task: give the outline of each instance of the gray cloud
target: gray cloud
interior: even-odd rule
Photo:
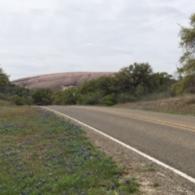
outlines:
[[[140,1],[132,0],[66,0],[9,0],[0,0],[0,63],[6,71],[10,74],[12,79],[27,76],[48,73],[66,71],[114,71],[135,61],[142,62],[149,62],[153,67],[155,71],[165,71],[174,72],[180,55],[179,40],[178,36],[180,28],[179,24],[186,25],[188,21],[188,17],[195,11],[195,5],[193,8],[193,0],[144,0]]]

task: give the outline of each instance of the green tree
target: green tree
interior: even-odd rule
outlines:
[[[151,76],[153,73],[151,66],[147,63],[134,63],[128,67],[124,68],[118,73],[117,72],[116,77],[118,89],[119,92],[130,92],[134,93],[138,87],[140,89],[142,88],[143,93],[147,92],[149,87],[150,87],[150,80]]]
[[[96,79],[84,82],[81,86],[64,90],[65,91],[56,92],[54,96],[54,104],[64,104],[69,105],[73,104],[92,105],[100,104],[101,105],[107,105],[111,106],[117,103],[123,103],[133,101],[144,96],[150,93],[157,93],[166,91],[169,87],[173,80],[170,74],[164,73],[153,73],[151,66],[147,63],[134,63],[128,67],[124,68],[119,72],[110,76],[106,76]]]
[[[180,72],[181,78],[181,79],[174,87],[177,93],[182,93],[186,91],[187,92],[191,92],[195,93],[195,14],[191,16],[190,21],[190,27],[182,27],[181,34],[181,43],[180,43],[184,51],[184,53],[180,60],[182,64],[182,67],[178,69],[179,74]]]
[[[8,76],[4,73],[2,69],[0,67],[0,87],[4,87],[10,84]]]
[[[151,89],[153,91],[160,92],[164,91],[169,90],[171,85],[175,83],[175,81],[172,76],[172,75],[169,74],[165,72],[156,72],[158,73],[154,73],[152,76]]]
[[[0,69],[0,98],[6,100],[13,102],[14,104],[21,105],[32,104],[32,102],[31,91],[25,88],[17,86],[13,84],[9,81],[9,77],[5,74],[1,68]]]

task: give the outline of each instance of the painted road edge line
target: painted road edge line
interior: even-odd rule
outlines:
[[[195,178],[194,178],[179,170],[166,164],[155,158],[149,155],[148,155],[141,151],[129,145],[128,145],[121,141],[107,134],[102,132],[102,131],[95,128],[87,124],[80,121],[79,120],[69,116],[69,115],[63,113],[52,109],[47,107],[40,107],[51,112],[55,113],[55,114],[63,117],[75,122],[80,125],[84,127],[88,128],[101,135],[111,140],[128,149],[151,161],[171,171],[189,181],[195,184]]]

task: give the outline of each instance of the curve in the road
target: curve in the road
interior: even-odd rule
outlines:
[[[90,124],[86,121],[83,121],[81,116],[81,119],[78,119],[78,113],[83,116],[85,115],[89,117],[89,119],[91,115],[93,120],[93,114],[89,113],[87,115],[86,111],[90,111],[91,110],[84,109],[85,111],[82,110],[82,108],[68,107],[70,108],[64,107],[63,109],[58,107],[53,107],[49,108],[47,107],[46,109],[53,112],[58,115],[62,116],[71,120],[79,124],[84,127],[86,127],[105,137],[106,137],[119,144],[126,148],[127,148],[146,158],[159,165],[165,168],[170,170],[180,176],[195,184],[195,179],[194,177],[189,174],[187,174],[193,169],[192,175],[195,173],[195,166],[191,165],[188,166],[190,167],[187,171],[188,173],[187,173],[184,171],[180,169],[175,168],[173,162],[175,161],[169,161],[172,163],[168,164],[162,160],[159,160],[146,152],[144,152],[135,146],[131,146],[130,144],[123,140],[119,139],[115,136],[110,135],[110,133],[102,131],[102,128],[97,128]],[[183,143],[183,147],[182,150],[186,150],[187,151],[191,149],[193,154],[194,150],[194,144],[191,148],[189,145],[191,143]],[[170,146],[174,144],[177,146],[178,141],[182,139],[177,140],[177,138],[176,137],[176,141],[172,143],[170,143]],[[165,136],[164,138],[169,138],[167,136],[168,135],[163,135],[163,131],[162,133],[162,137],[164,136]],[[77,114],[72,114],[77,110],[78,110]],[[176,160],[181,157],[181,155],[177,155],[180,156],[176,158]],[[156,138],[159,139],[158,135],[156,133]],[[163,143],[163,138],[161,141],[162,143],[159,142],[159,144]],[[162,123],[159,125],[167,125]],[[170,129],[170,131],[174,131],[176,130]],[[102,119],[106,117],[102,116],[103,118],[99,117]],[[125,123],[125,120],[121,121]],[[179,135],[185,135],[180,133]],[[154,151],[152,152],[155,152],[155,148],[153,149]],[[173,163],[173,166],[169,165]],[[147,122],[151,122],[149,121],[144,121]],[[171,139],[168,141],[171,142]],[[102,115],[101,113],[100,111],[100,115]],[[110,122],[108,119],[108,123]],[[170,152],[168,156],[171,154]],[[120,123],[119,126],[121,125]],[[167,132],[164,133],[166,134]],[[195,133],[194,136],[195,138]],[[194,163],[193,159],[192,160]],[[180,164],[179,162],[178,165]]]

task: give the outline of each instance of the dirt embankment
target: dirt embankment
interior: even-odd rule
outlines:
[[[148,101],[141,101],[130,103],[122,104],[116,106],[118,107],[122,107],[134,109],[139,109],[155,111],[162,112],[176,113],[180,114],[184,114],[195,115],[195,95],[187,95],[183,96],[163,99]]]

